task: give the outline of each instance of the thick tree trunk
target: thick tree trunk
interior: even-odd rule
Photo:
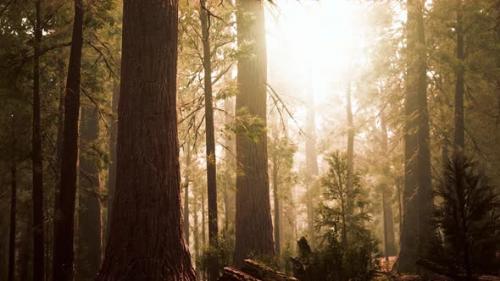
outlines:
[[[43,202],[44,198],[43,193],[43,174],[41,128],[40,97],[40,46],[42,37],[41,16],[41,0],[35,1],[35,11],[34,40],[34,53],[33,76],[34,85],[33,86],[33,109],[32,154],[32,193],[33,215],[33,281],[43,281],[45,275],[44,268],[45,255],[44,244],[44,213]]]
[[[60,192],[59,192],[56,205],[58,208],[55,215],[54,236],[53,281],[69,281],[73,279],[74,271],[74,221],[78,157],[78,128],[80,104],[80,81],[81,63],[83,40],[83,0],[75,0],[74,4],[75,8],[72,39],[66,88],[65,103],[64,128],[63,146],[61,164]]]
[[[79,222],[78,235],[78,240],[77,276],[77,280],[93,280],[98,272],[101,262],[101,250],[102,244],[101,233],[101,202],[100,198],[101,188],[99,161],[93,150],[98,140],[99,130],[98,109],[93,106],[83,106],[80,127],[80,145],[81,151],[79,159],[80,166],[79,189],[79,198],[78,218]]]
[[[416,261],[425,255],[428,248],[428,244],[432,236],[431,218],[433,205],[432,198],[429,138],[429,117],[427,107],[426,55],[423,16],[424,4],[422,0],[409,0],[407,6],[408,11],[407,28],[407,53],[408,67],[406,81],[405,115],[405,171],[404,204],[404,218],[401,236],[401,250],[398,262],[399,271],[408,273],[417,271]]]
[[[207,178],[208,215],[209,246],[213,248],[217,247],[218,233],[217,195],[216,170],[215,138],[214,119],[212,89],[212,72],[210,34],[210,16],[208,12],[207,0],[200,0],[200,20],[202,32],[203,54],[204,82],[204,86],[206,138],[206,156]],[[216,260],[210,259],[208,271],[208,281],[216,281],[219,274],[217,268]]]
[[[465,57],[464,50],[463,18],[463,5],[462,0],[456,0],[456,7],[457,11],[456,20],[456,54],[457,60],[459,64],[456,68],[456,78],[455,101],[454,123],[455,131],[454,147],[455,153],[463,152],[464,146],[464,78],[464,61]]]
[[[12,131],[11,136],[12,140],[11,149],[11,165],[10,169],[11,179],[10,215],[9,230],[9,243],[8,266],[8,281],[15,281],[16,261],[16,242],[17,220],[17,172],[16,153],[15,155],[16,147],[16,142],[14,114],[11,115],[12,121]]]
[[[237,5],[237,12],[238,38],[239,48],[249,51],[238,58],[238,86],[239,92],[236,98],[236,114],[241,118],[258,118],[264,127],[255,138],[250,138],[246,132],[237,131],[236,141],[237,159],[238,167],[236,184],[237,188],[236,197],[236,221],[234,262],[239,265],[251,254],[257,256],[274,256],[273,231],[270,207],[268,171],[266,124],[266,105],[267,73],[266,50],[263,1],[247,0],[238,0]]]
[[[195,280],[189,253],[183,238],[181,210],[179,157],[177,131],[176,100],[176,88],[178,1],[134,0],[125,0],[123,11],[123,32],[120,97],[117,148],[117,165],[116,186],[110,225],[109,239],[103,264],[97,280],[101,281],[164,280]]]

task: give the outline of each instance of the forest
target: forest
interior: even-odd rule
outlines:
[[[0,0],[0,281],[241,281],[500,280],[500,0]]]

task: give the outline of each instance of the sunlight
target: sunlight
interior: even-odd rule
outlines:
[[[332,90],[332,83],[338,84],[338,89],[344,89],[343,83],[362,65],[367,61],[363,49],[366,45],[364,33],[363,11],[364,5],[351,1],[340,0],[336,1],[310,1],[280,0],[267,7],[266,21],[269,67],[269,75],[271,83],[299,83],[309,89],[306,94],[298,94],[297,99],[309,98],[312,91],[316,103],[326,103],[335,94]]]

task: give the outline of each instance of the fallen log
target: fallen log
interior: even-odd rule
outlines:
[[[263,281],[261,280],[256,278],[244,272],[234,268],[230,267],[225,267],[222,276],[217,280],[220,281]]]
[[[275,270],[269,267],[254,260],[249,259],[245,259],[243,264],[242,271],[243,271],[261,280],[266,281],[299,281],[296,278],[288,276],[281,272]]]

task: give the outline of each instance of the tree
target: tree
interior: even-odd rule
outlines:
[[[318,166],[316,142],[316,126],[315,122],[316,117],[314,105],[314,101],[311,97],[307,106],[306,129],[305,154],[306,152],[306,170],[305,181],[307,185],[306,202],[307,215],[308,231],[309,238],[310,240],[315,238],[314,225],[314,216],[315,218],[313,203],[313,199],[314,195],[318,191],[314,188],[317,186]]]
[[[74,0],[74,17],[72,39],[65,95],[65,105],[63,143],[62,151],[61,168],[60,189],[56,201],[55,222],[54,227],[53,281],[68,281],[72,280],[74,273],[73,262],[74,264],[74,220],[77,177],[78,139],[80,100],[80,80],[83,40],[83,19],[84,9],[82,0]]]
[[[76,271],[78,280],[93,280],[99,269],[101,261],[101,248],[102,244],[101,237],[102,232],[101,228],[102,224],[101,219],[101,202],[100,198],[102,192],[100,175],[98,147],[99,128],[98,109],[93,105],[83,105],[80,123],[80,136],[79,183],[79,193],[78,198],[79,202],[78,215],[78,255]]]
[[[456,34],[456,55],[458,62],[455,73],[456,75],[455,104],[454,129],[455,129],[454,148],[456,153],[458,153],[464,149],[464,76],[464,63],[465,56],[464,45],[463,22],[463,0],[456,0],[456,28],[455,26]]]
[[[391,203],[392,192],[390,188],[386,182],[383,182],[381,187],[382,197],[383,220],[384,240],[384,254],[386,257],[395,255],[397,254],[395,242],[395,237],[393,217],[392,202]],[[389,153],[388,144],[388,138],[387,127],[385,119],[384,113],[383,111],[380,113],[381,117],[382,149],[383,156],[384,158]],[[390,165],[389,161],[384,161],[383,173],[386,178],[390,173],[389,169]]]
[[[431,171],[429,139],[429,119],[427,107],[427,97],[426,90],[427,86],[426,75],[426,53],[423,14],[424,6],[424,1],[418,0],[408,0],[407,5],[408,16],[407,21],[407,72],[405,80],[405,126],[404,130],[405,148],[405,173],[404,198],[404,215],[401,236],[401,250],[397,268],[402,272],[416,272],[416,262],[418,258],[424,256],[428,248],[428,243],[432,234],[431,220],[432,206]]]
[[[274,118],[269,118],[273,121],[270,125],[270,132],[268,138],[269,164],[271,175],[271,182],[273,198],[273,208],[275,252],[276,256],[286,255],[286,250],[290,250],[283,247],[287,243],[296,239],[290,239],[288,231],[290,233],[289,219],[293,214],[290,209],[287,209],[291,199],[289,195],[291,185],[293,185],[295,176],[292,171],[293,165],[293,158],[296,151],[296,147],[291,141],[288,135],[288,130],[283,124],[283,128],[280,127],[280,118],[276,112]]]
[[[184,243],[181,219],[179,157],[177,133],[176,98],[176,81],[178,21],[178,1],[126,0],[124,4],[120,100],[118,113],[117,163],[115,195],[113,202],[108,243],[103,264],[97,280],[195,280],[189,253]]]
[[[33,175],[32,188],[33,214],[33,277],[35,281],[39,281],[44,280],[45,272],[44,260],[45,258],[44,233],[44,210],[43,203],[44,199],[43,188],[43,168],[41,130],[40,95],[40,46],[42,38],[41,5],[41,0],[36,0],[35,5],[34,43],[33,84],[33,111],[32,144],[32,171]]]
[[[499,241],[498,237],[500,217],[497,212],[500,205],[499,197],[494,188],[489,183],[486,177],[479,172],[477,165],[460,154],[456,154],[446,165],[445,172],[436,192],[438,198],[442,203],[436,208],[435,218],[444,238],[445,258],[450,271],[459,274],[464,271],[467,280],[472,280],[472,272],[487,272],[499,266],[495,262],[495,246]]]
[[[210,15],[208,9],[206,0],[200,0],[200,18],[202,34],[203,52],[204,84],[205,115],[206,151],[207,181],[208,209],[209,243],[210,247],[217,248],[218,225],[217,206],[217,193],[216,170],[215,138],[213,105],[212,96],[212,71],[210,35]],[[218,277],[217,264],[210,264],[208,275],[210,281],[215,281]],[[218,261],[214,260],[209,263],[215,263]]]
[[[238,123],[236,142],[237,160],[236,199],[235,244],[234,262],[241,265],[243,260],[251,255],[260,256],[270,256],[274,255],[273,232],[270,207],[267,152],[266,121],[266,97],[267,83],[266,78],[267,72],[263,1],[241,0],[237,4],[237,35],[240,53],[238,60],[238,75],[237,80],[239,92],[236,97],[236,114],[238,122],[253,123],[255,130],[252,137],[249,132],[240,128],[249,127]]]
[[[10,172],[11,180],[10,209],[9,232],[9,243],[8,266],[8,281],[15,281],[16,261],[16,245],[17,213],[17,172],[16,153],[15,155],[16,147],[15,116],[12,112],[10,115],[11,121],[11,142],[10,146],[11,150],[11,157]]]
[[[370,280],[375,265],[372,258],[376,250],[376,243],[366,226],[370,219],[367,209],[368,203],[363,196],[364,191],[360,184],[360,175],[353,170],[351,188],[347,189],[348,171],[347,155],[344,153],[334,152],[327,156],[328,170],[322,178],[322,185],[325,189],[324,198],[319,211],[318,230],[323,237],[318,250],[312,252],[303,237],[298,243],[299,257],[293,260],[302,272],[296,276],[306,281],[355,280]]]

